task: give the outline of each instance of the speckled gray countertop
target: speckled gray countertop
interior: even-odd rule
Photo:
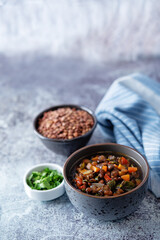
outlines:
[[[124,219],[113,222],[105,222],[87,218],[73,207],[66,194],[55,200],[48,202],[39,202],[30,200],[24,192],[23,183],[23,176],[26,170],[33,165],[44,162],[54,162],[64,166],[65,158],[46,149],[33,133],[32,122],[33,118],[42,110],[53,105],[67,103],[82,104],[94,110],[109,86],[115,78],[137,71],[144,73],[160,81],[160,60],[141,60],[134,62],[124,62],[111,64],[103,64],[99,65],[74,59],[61,59],[55,58],[45,55],[32,55],[17,56],[8,58],[4,56],[0,56],[0,144],[1,142],[0,154],[0,240],[37,240],[41,239],[46,240],[71,240],[75,239],[80,240],[87,240],[91,239],[108,240],[130,239],[141,240],[160,240],[160,200],[158,200],[149,192],[137,211]],[[90,142],[91,143],[102,142],[106,141],[97,128]]]

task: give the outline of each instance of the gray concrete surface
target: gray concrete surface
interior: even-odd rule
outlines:
[[[35,115],[45,108],[58,104],[69,103],[81,104],[94,110],[110,85],[116,78],[137,71],[144,73],[160,81],[160,59],[149,59],[130,62],[123,62],[100,64],[95,64],[85,61],[69,58],[54,58],[48,55],[29,54],[20,56],[16,55],[12,57],[0,56],[0,144],[1,142],[0,152],[0,240],[71,240],[75,239],[80,240],[98,240],[128,240],[132,239],[139,240],[160,240],[160,200],[157,199],[149,192],[137,210],[132,214],[124,219],[113,222],[104,222],[88,218],[84,215],[76,210],[71,204],[66,194],[55,200],[48,202],[39,202],[30,200],[24,192],[23,183],[23,176],[26,170],[33,165],[44,162],[54,162],[63,166],[65,158],[46,149],[33,133],[32,122]],[[90,142],[91,143],[102,142],[106,141],[97,128]]]

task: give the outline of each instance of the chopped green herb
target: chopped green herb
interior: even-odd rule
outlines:
[[[56,170],[52,170],[48,168],[45,168],[44,170],[40,172],[35,172],[37,171],[32,172],[30,176],[27,179],[27,183],[32,189],[41,190],[48,190],[57,187],[63,180],[63,176]]]
[[[111,190],[115,190],[114,189],[116,185],[116,181],[113,179],[110,181],[109,181],[107,185],[109,186]]]
[[[135,184],[133,182],[129,181],[123,181],[121,184],[121,188],[125,191],[127,192],[134,188],[135,186]]]

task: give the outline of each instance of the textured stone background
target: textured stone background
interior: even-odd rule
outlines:
[[[104,64],[95,64],[73,59],[55,59],[49,56],[36,56],[23,55],[25,56],[9,58],[1,55],[0,62],[0,134],[1,149],[0,152],[0,176],[1,180],[0,185],[0,240],[37,240],[41,239],[46,240],[99,239],[117,240],[121,239],[150,240],[150,239],[159,240],[160,228],[160,200],[158,200],[149,192],[135,213],[122,220],[114,222],[105,222],[99,221],[85,217],[73,207],[65,194],[58,199],[48,202],[39,202],[30,200],[27,196],[24,191],[22,179],[26,170],[33,165],[45,162],[55,162],[63,166],[65,158],[46,149],[33,133],[32,124],[32,120],[37,113],[47,107],[66,102],[71,103],[82,104],[94,110],[107,89],[114,79],[123,75],[136,71],[144,72],[160,81],[160,77],[159,60],[149,60],[136,62]],[[91,143],[107,141],[102,136],[97,128],[90,142]]]
[[[45,162],[55,162],[63,166],[65,158],[46,149],[33,133],[32,123],[34,116],[45,108],[58,104],[69,103],[82,104],[94,110],[110,85],[117,78],[135,72],[140,72],[152,77],[160,82],[160,42],[160,6],[157,0],[131,0],[117,1],[102,0],[96,1],[62,0],[58,1],[54,0],[0,0],[0,141],[1,145],[0,150],[0,240],[74,240],[92,239],[109,240],[128,240],[132,239],[139,240],[160,240],[160,201],[149,192],[136,212],[124,219],[113,222],[102,222],[85,217],[73,207],[65,194],[58,199],[48,202],[39,202],[30,200],[24,192],[23,183],[23,176],[26,170],[33,165]],[[106,142],[97,128],[89,143]]]

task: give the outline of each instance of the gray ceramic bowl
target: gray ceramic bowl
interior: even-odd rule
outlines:
[[[35,133],[42,142],[49,150],[53,151],[58,154],[65,155],[63,156],[68,156],[75,151],[80,148],[86,145],[90,139],[97,124],[97,121],[95,116],[93,112],[89,109],[85,107],[76,105],[68,104],[66,105],[60,105],[52,107],[49,108],[44,110],[36,116],[33,123],[34,131]],[[50,111],[51,110],[55,110],[62,107],[65,108],[65,107],[69,107],[78,109],[83,110],[87,112],[93,117],[94,123],[92,129],[85,134],[81,136],[69,140],[57,139],[52,139],[45,137],[39,133],[37,129],[38,127],[38,120],[43,116],[44,112]]]
[[[117,144],[109,143],[103,143],[101,144],[97,144],[84,147],[78,150],[71,155],[66,161],[63,170],[66,191],[69,198],[72,203],[78,210],[91,217],[108,221],[109,220],[116,220],[124,217],[136,210],[146,194],[149,171],[149,167],[147,162],[145,158],[141,154],[135,150],[129,147]],[[90,195],[82,192],[75,188],[71,183],[71,175],[73,170],[79,163],[84,156],[84,158],[90,155],[95,154],[99,152],[104,152],[102,151],[107,151],[115,153],[120,153],[128,156],[135,160],[140,167],[142,171],[143,179],[139,186],[128,192],[118,196],[111,196],[103,197]]]

